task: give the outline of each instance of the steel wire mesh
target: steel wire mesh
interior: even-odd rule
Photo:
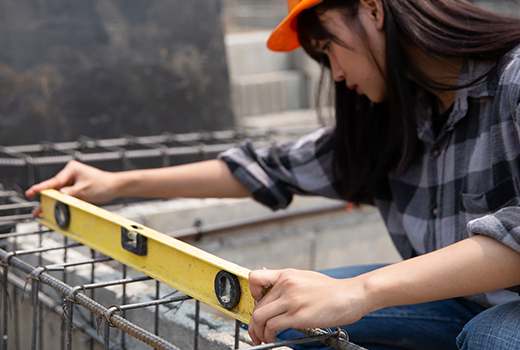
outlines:
[[[0,258],[2,282],[2,349],[18,349],[30,339],[30,349],[42,350],[46,348],[43,306],[61,317],[60,349],[73,349],[73,330],[80,330],[90,349],[131,349],[131,337],[156,349],[180,349],[161,336],[161,307],[170,310],[177,310],[180,303],[191,298],[184,295],[164,295],[161,284],[147,276],[135,276],[135,271],[92,250],[44,227],[40,227],[24,232],[19,230],[20,223],[29,224],[35,222],[30,212],[38,203],[24,200],[20,189],[6,190],[0,183]],[[31,185],[36,180],[35,171],[48,165],[62,165],[73,159],[89,162],[123,161],[123,170],[134,167],[131,161],[135,159],[159,158],[162,166],[170,166],[172,157],[199,154],[212,156],[233,146],[246,139],[250,139],[256,147],[269,146],[281,139],[292,139],[310,131],[304,128],[290,130],[254,131],[240,130],[183,134],[167,134],[143,137],[127,136],[116,139],[99,140],[83,137],[74,142],[52,143],[48,142],[32,145],[0,147],[0,167],[18,167],[26,170]],[[297,340],[253,347],[244,344],[244,332],[237,321],[233,333],[234,341],[230,348],[246,347],[250,349],[269,349],[321,339],[329,339],[340,336],[334,332],[306,337]],[[194,301],[193,332],[189,346],[182,348],[198,350],[201,346],[200,327],[208,322],[201,320],[200,302]],[[18,328],[24,315],[20,311],[19,297],[31,299],[32,311],[30,337],[23,337]],[[153,297],[145,302],[135,302],[128,294],[129,285],[154,283]],[[144,328],[128,319],[128,312],[146,308],[154,310],[152,320]],[[115,304],[103,305],[98,301],[106,288],[121,288],[120,296]],[[114,265],[119,274],[117,278],[100,281],[98,271],[107,264]],[[86,266],[90,270],[82,283],[75,283],[78,279],[71,270]],[[45,254],[51,254],[61,260],[47,261]],[[82,260],[73,260],[78,252],[82,252]],[[48,247],[48,241],[52,235],[54,246]],[[120,335],[114,335],[113,327],[120,330]]]
[[[25,201],[12,191],[4,191],[4,197],[0,196],[0,223],[7,225],[0,236],[0,255],[2,283],[2,349],[20,349],[22,336],[17,323],[13,321],[13,308],[18,307],[17,295],[30,299],[32,308],[30,343],[30,349],[45,349],[44,321],[42,306],[61,316],[63,322],[60,345],[62,349],[73,349],[73,329],[81,331],[88,340],[91,349],[129,349],[128,339],[132,337],[156,349],[180,349],[175,345],[162,337],[159,331],[160,317],[159,305],[167,305],[171,310],[178,303],[191,299],[191,297],[178,293],[174,295],[161,295],[160,283],[147,276],[130,276],[125,265],[118,266],[122,273],[122,278],[103,281],[97,281],[96,269],[108,263],[114,264],[118,263],[64,237],[61,244],[56,245],[56,241],[49,247],[50,235],[58,235],[44,226],[28,232],[18,232],[16,223],[34,221],[28,212],[37,204]],[[300,339],[255,347],[245,345],[240,323],[236,321],[234,335],[234,345],[228,348],[247,348],[252,350],[280,348],[289,345],[337,337],[336,333],[326,333]],[[131,284],[148,283],[155,282],[154,299],[144,302],[130,302],[125,287]],[[115,286],[124,287],[119,303],[112,305],[103,305],[96,300],[96,291]],[[154,308],[153,325],[139,326],[125,317],[126,312],[143,308]],[[90,282],[76,285],[67,283],[73,277],[66,270],[80,266],[91,266]],[[200,338],[199,330],[201,325],[200,304],[196,300],[192,340],[191,343],[194,350],[200,349]],[[80,261],[71,261],[70,256],[79,249],[85,251],[91,258]],[[50,254],[61,257],[61,263],[49,263],[43,254]],[[29,249],[18,243],[30,236],[35,246]],[[121,336],[114,336],[112,328],[121,330]],[[2,215],[13,211],[17,211],[15,215]],[[88,316],[81,316],[86,310]],[[11,293],[16,289],[18,293]],[[50,294],[51,289],[55,295]]]

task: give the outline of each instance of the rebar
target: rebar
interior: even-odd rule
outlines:
[[[82,293],[76,293],[73,287],[69,286],[58,279],[46,273],[40,273],[38,282],[48,285],[57,291],[70,297],[67,303],[67,314],[70,320],[69,325],[72,325],[72,316],[74,303],[82,306],[99,317],[104,318],[108,309],[98,303]],[[178,350],[178,348],[142,328],[135,325],[129,321],[118,315],[114,314],[109,321],[113,326],[129,334],[143,342],[157,349],[165,350],[167,349],[174,350]],[[39,268],[35,268],[19,258],[13,256],[10,260],[10,265],[24,272],[29,275],[38,274]],[[5,260],[9,253],[0,248],[0,259]],[[67,346],[71,346],[71,341],[69,337]],[[69,336],[71,337],[71,330],[69,329]]]
[[[39,248],[7,251],[0,248],[0,259],[2,268],[3,308],[3,349],[8,350],[8,322],[10,305],[8,290],[9,284],[18,283],[18,289],[22,288],[20,282],[16,282],[17,277],[9,273],[9,268],[15,268],[25,273],[30,281],[30,292],[33,308],[31,343],[31,349],[43,349],[43,314],[41,310],[42,304],[65,316],[67,326],[62,333],[61,345],[68,349],[72,348],[72,329],[74,325],[88,334],[93,348],[94,340],[103,342],[105,349],[110,349],[110,328],[115,327],[122,331],[120,346],[125,350],[125,334],[129,334],[139,340],[157,349],[179,350],[176,346],[159,337],[159,305],[179,302],[192,298],[186,295],[160,298],[160,284],[155,280],[155,300],[139,303],[127,304],[126,285],[130,283],[141,282],[152,279],[147,276],[127,278],[126,266],[122,265],[122,279],[99,282],[95,281],[95,264],[111,261],[109,257],[96,257],[96,252],[91,249],[91,259],[77,262],[67,262],[68,250],[83,246],[78,243],[71,243],[64,237],[63,245],[55,247],[42,247],[43,234],[54,232],[41,228],[35,231],[26,233],[9,233],[0,235],[0,239],[15,238],[30,235],[39,235]],[[339,331],[331,333],[318,330],[302,330],[311,337],[248,348],[252,350],[267,349],[319,340],[338,350],[363,349],[348,342],[348,338]],[[147,331],[126,319],[124,311],[145,307],[154,307],[155,313],[154,333]],[[107,308],[95,301],[95,289],[119,285],[123,288],[122,302],[120,305]],[[72,286],[67,284],[66,269],[71,267],[91,264],[90,284]],[[12,204],[1,204],[0,210],[22,210],[35,208],[35,203],[26,204],[17,196],[16,192],[0,190],[0,197],[4,195]],[[200,339],[200,301],[195,302],[194,350],[198,350]],[[63,250],[63,262],[44,266],[42,253]],[[63,306],[54,302],[42,292],[42,284],[50,287],[66,298]],[[74,321],[74,309],[78,305],[91,312],[90,324]],[[304,216],[326,211],[342,209],[341,206],[314,208],[311,212],[301,211],[291,214],[293,216]],[[239,349],[241,324],[235,321],[234,348]],[[38,268],[21,259],[22,257],[37,254]],[[198,228],[210,231],[220,232],[231,229],[229,225],[223,225],[227,227],[214,227]],[[104,323],[103,337],[98,337],[94,323],[97,318],[97,330]],[[49,275],[50,271],[63,271],[62,280]],[[259,224],[261,222],[239,222],[238,226]],[[161,145],[149,143],[149,148],[156,149]],[[176,143],[192,142],[176,138]],[[46,145],[47,149],[57,149],[56,145]],[[130,138],[126,138],[127,143],[138,142]],[[104,145],[108,149],[120,146],[114,145]],[[276,217],[274,220],[281,220],[289,217]],[[207,152],[204,147],[198,151]],[[86,143],[95,142],[86,139]],[[90,296],[85,295],[88,289]],[[201,135],[201,141],[206,136]]]
[[[300,127],[293,130],[275,130],[253,131],[242,130],[180,134],[165,134],[156,136],[138,137],[128,136],[116,139],[98,140],[82,136],[75,142],[52,143],[48,142],[32,145],[10,146],[0,146],[0,152],[9,157],[0,157],[0,166],[23,167],[28,167],[30,182],[34,181],[34,166],[64,164],[71,160],[78,160],[84,162],[104,161],[149,158],[162,158],[165,166],[169,165],[169,156],[201,155],[214,154],[224,151],[236,145],[238,141],[248,138],[253,140],[255,147],[266,147],[272,144],[271,137],[275,135],[288,135],[299,136],[312,130],[307,127]],[[62,154],[36,156],[35,153],[45,154],[50,152]],[[130,150],[123,147],[138,146],[143,149]],[[84,153],[95,148],[99,152]],[[173,143],[177,145],[172,147],[166,146]]]

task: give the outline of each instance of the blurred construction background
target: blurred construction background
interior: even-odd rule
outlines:
[[[38,166],[34,159],[41,156],[74,155],[75,149],[56,151],[55,142],[72,141],[85,134],[76,150],[97,139],[127,137],[118,141],[135,147],[138,143],[134,136],[236,129],[255,130],[266,137],[267,144],[279,140],[270,138],[268,130],[276,130],[287,139],[320,126],[314,106],[320,69],[301,49],[288,53],[270,52],[265,45],[269,33],[287,14],[286,0],[157,0],[145,2],[138,0],[3,0],[0,11],[0,146],[39,144],[32,153],[10,153],[9,157],[26,162],[24,167],[2,166],[0,182],[21,192],[31,184],[53,176],[65,162]],[[242,264],[248,261],[250,267],[265,266],[263,258],[273,246],[268,243],[282,231],[290,250],[279,244],[280,260],[268,266],[289,266],[319,269],[354,263],[389,262],[399,259],[385,233],[385,228],[376,212],[367,209],[355,215],[327,218],[313,229],[307,221],[301,228],[286,226],[283,220],[264,236],[240,243],[257,247],[265,242],[265,250],[242,250],[258,252],[258,260],[250,254],[244,260],[236,254],[236,240],[232,234],[226,243],[220,239],[204,248]],[[167,232],[254,217],[266,218],[271,211],[251,201],[202,201],[196,200],[121,209],[125,215],[162,232]],[[91,161],[93,165],[109,170],[171,165],[215,157],[218,152],[208,152],[212,136],[199,134],[181,146],[199,147],[200,154],[139,160],[129,159],[122,147],[98,147],[100,152],[120,154],[113,161]],[[475,1],[478,5],[511,16],[520,16],[520,8],[515,0]],[[364,243],[338,245],[334,240],[347,224],[352,234],[360,227],[364,235],[342,235],[347,240],[363,237]],[[326,200],[297,198],[289,211],[330,205]],[[331,239],[316,239],[324,224]],[[153,142],[149,147],[163,149],[174,144]],[[302,239],[302,247],[295,244],[294,234]],[[295,259],[291,253],[309,252]],[[239,138],[232,136],[226,143],[238,142]],[[320,244],[328,254],[319,254]],[[351,246],[351,253],[345,254],[345,246]],[[211,240],[196,242],[202,246]]]
[[[300,50],[285,54],[269,52],[264,45],[269,33],[287,13],[285,0],[20,0],[3,0],[0,5],[0,150],[0,159],[24,160],[23,166],[0,166],[0,183],[21,193],[29,185],[54,175],[64,164],[38,165],[33,161],[39,157],[76,154],[74,149],[56,151],[56,143],[81,139],[75,149],[85,152],[84,146],[101,139],[120,138],[125,146],[137,146],[137,136],[192,132],[190,142],[176,142],[177,146],[199,147],[200,154],[176,158],[165,154],[154,160],[138,161],[127,158],[123,146],[98,147],[96,151],[120,154],[114,161],[90,162],[99,167],[110,170],[177,164],[216,156],[216,152],[209,152],[208,143],[224,143],[198,131],[247,130],[270,136],[267,130],[276,130],[287,139],[320,126],[315,109],[316,91],[321,69]],[[342,202],[324,199],[298,197],[286,211],[276,214],[249,199],[179,200],[148,202],[130,205],[112,204],[108,209],[162,232],[178,237],[220,257],[251,269],[291,267],[307,269],[321,269],[355,264],[390,263],[400,260],[376,209],[366,208],[347,212]],[[520,16],[520,8],[514,0],[476,1],[480,6],[512,16]],[[213,344],[214,349],[231,348],[219,339],[228,330],[227,323],[210,319],[206,332],[217,332],[221,348]],[[161,149],[172,146],[175,136],[166,141],[146,146]],[[192,345],[187,336],[175,343],[185,349]],[[8,148],[15,145],[37,145],[12,152],[8,153]],[[232,136],[224,142],[238,142],[238,137]],[[132,298],[141,299],[145,293],[141,291]],[[172,322],[185,328],[185,320]],[[82,271],[75,269],[74,274],[79,280]],[[17,230],[25,223],[6,228]],[[267,137],[267,144],[279,140]],[[59,348],[53,342],[48,348]]]
[[[28,0],[5,0],[1,4],[0,35],[0,145],[29,144],[44,141],[56,142],[76,140],[80,134],[98,138],[119,137],[122,133],[138,136],[159,134],[165,131],[178,133],[202,130],[219,130],[242,126],[256,126],[263,121],[257,118],[243,119],[252,116],[267,116],[263,120],[269,127],[291,119],[290,113],[283,118],[268,118],[274,113],[301,111],[295,116],[299,122],[312,122],[309,113],[299,113],[313,107],[319,70],[300,50],[287,54],[271,53],[264,47],[268,34],[287,12],[285,0],[202,0],[184,1],[158,0],[147,2],[139,0],[60,0],[50,1]],[[518,6],[514,0],[476,1],[479,5],[513,16],[518,14]]]

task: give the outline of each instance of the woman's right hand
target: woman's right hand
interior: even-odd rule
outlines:
[[[55,189],[65,194],[73,196],[86,201],[100,203],[107,202],[117,197],[115,185],[115,173],[103,171],[73,160],[68,162],[66,166],[54,177],[34,185],[24,193],[29,198],[39,194],[42,190],[49,189]]]

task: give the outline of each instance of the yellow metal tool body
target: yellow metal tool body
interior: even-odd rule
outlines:
[[[249,270],[166,235],[73,197],[68,196],[54,190],[44,190],[41,194],[42,218],[39,220],[41,224],[147,275],[227,314],[244,323],[249,323],[254,306],[254,300],[251,295],[248,278]]]

